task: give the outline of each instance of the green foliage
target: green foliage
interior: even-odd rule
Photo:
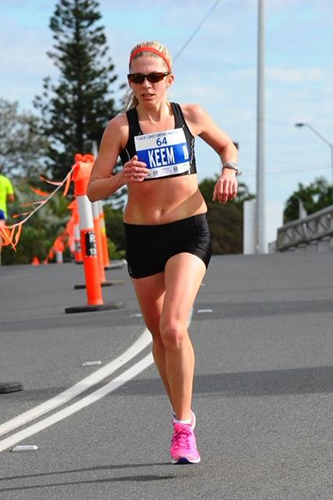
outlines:
[[[250,194],[246,185],[239,182],[237,198],[233,201],[229,202],[225,205],[212,201],[213,190],[219,175],[216,175],[214,179],[204,179],[199,186],[201,192],[207,204],[208,208],[207,218],[211,233],[212,241],[213,254],[235,254],[243,252],[243,207],[244,201],[255,198]]]
[[[34,256],[37,256],[40,262],[45,259],[48,252],[51,247],[53,242],[47,233],[46,228],[34,228],[31,224],[26,226],[24,228],[16,253],[11,248],[7,247],[3,248],[2,253],[2,264],[8,265],[19,264],[28,264],[32,262]]]
[[[125,250],[119,250],[114,242],[108,238],[107,242],[108,244],[109,258],[110,256],[111,262],[114,260],[119,260],[124,259],[125,255]]]
[[[40,132],[40,122],[39,118],[30,113],[24,112],[18,113],[18,102],[10,102],[0,98],[0,173],[14,179],[23,175],[25,177],[32,177],[37,176],[41,173],[45,174],[45,157],[48,145],[48,141]]]
[[[309,184],[309,186],[305,186],[301,183],[299,183],[299,188],[287,200],[284,212],[284,224],[299,219],[299,199],[303,204],[304,208],[309,215],[329,206],[333,204],[333,192],[332,187],[325,178],[317,178],[316,180]]]
[[[54,13],[50,21],[50,27],[53,32],[54,44],[53,51],[48,54],[60,72],[59,81],[54,85],[48,77],[44,79],[44,90],[42,95],[35,98],[34,104],[41,111],[43,122],[43,129],[50,142],[48,153],[48,161],[54,178],[63,179],[74,162],[75,153],[88,153],[92,151],[94,141],[99,144],[104,129],[107,123],[117,112],[110,88],[117,78],[114,72],[114,66],[107,54],[108,49],[103,27],[98,24],[101,18],[98,8],[98,2],[93,0],[58,0]]]
[[[237,205],[230,202],[230,206],[212,205],[210,204],[207,218],[211,233],[212,239],[212,246],[213,254],[234,254],[243,253],[243,212]]]
[[[117,252],[125,249],[125,237],[123,221],[123,214],[122,210],[114,209],[111,205],[105,204],[104,207],[105,223],[107,236],[114,244]],[[116,258],[111,253],[110,257],[111,259]]]
[[[109,201],[110,201],[111,205],[114,209],[119,211],[121,212],[124,210],[127,200],[128,193],[127,186],[124,186],[114,193],[112,195]],[[114,174],[118,173],[122,168],[122,166],[118,165],[117,165],[114,171]]]
[[[61,233],[69,219],[70,213],[67,208],[68,200],[57,193],[52,199],[32,216],[23,226],[23,228],[16,252],[11,247],[3,247],[2,252],[2,264],[27,264],[31,263],[34,256],[37,256],[41,262],[46,258],[57,236]],[[25,207],[21,205],[34,201],[41,201],[41,197],[33,194],[26,182],[15,187],[16,201],[9,206],[10,214],[26,212],[31,211],[34,207]],[[12,219],[8,218],[7,225],[14,224],[18,219]]]
[[[2,256],[3,264],[31,263],[34,256],[38,257],[41,262],[45,259],[56,238],[63,230],[70,216],[70,212],[67,208],[68,200],[58,193],[24,225],[20,241],[16,252],[7,247],[3,247]],[[225,205],[219,204],[211,200],[217,177],[213,179],[204,179],[199,186],[208,206],[208,212],[207,216],[212,236],[213,254],[226,254],[241,253],[243,245],[243,204],[245,200],[253,198],[245,184],[239,183],[239,194],[235,201],[229,202]],[[124,258],[125,252],[125,238],[123,222],[123,211],[115,208],[109,204],[104,204],[105,223],[111,260]],[[17,201],[9,206],[10,214],[19,213],[28,210],[20,205],[33,201],[38,201],[42,199],[30,191],[27,181],[15,187]],[[69,251],[63,258],[70,259]],[[8,220],[8,224],[16,222]]]

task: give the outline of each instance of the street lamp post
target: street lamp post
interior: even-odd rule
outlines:
[[[309,128],[323,141],[330,147],[331,155],[331,159],[332,177],[332,186],[333,184],[333,143],[330,142],[324,137],[311,125],[307,123],[296,123],[295,126],[298,127],[303,127],[305,126]]]
[[[258,42],[257,65],[257,146],[256,193],[256,253],[266,253],[265,242],[265,227],[266,223],[265,218],[265,134],[265,98],[264,69],[265,36],[264,27],[264,8],[265,0],[258,0]]]

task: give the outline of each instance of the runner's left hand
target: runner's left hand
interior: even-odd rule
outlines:
[[[231,169],[224,169],[217,182],[215,185],[212,200],[224,204],[236,198],[237,192],[238,183],[235,175],[235,171]]]

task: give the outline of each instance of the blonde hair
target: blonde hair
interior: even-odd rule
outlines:
[[[132,49],[130,54],[129,71],[131,71],[131,62],[136,59],[145,56],[146,54],[150,56],[162,59],[164,64],[167,71],[172,71],[172,57],[168,49],[161,43],[157,41],[148,41],[146,42],[142,42],[138,44]],[[134,94],[132,89],[128,88],[123,98],[124,110],[126,111],[137,106],[138,105],[138,101]],[[155,49],[151,53],[148,49],[149,49],[150,48]],[[160,56],[154,51],[160,52],[161,54]],[[135,57],[131,56],[136,52],[138,52],[133,56]],[[140,49],[144,49],[141,52]]]

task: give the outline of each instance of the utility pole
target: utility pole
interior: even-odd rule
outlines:
[[[264,89],[264,6],[264,0],[258,0],[258,50],[257,73],[257,153],[256,206],[256,253],[266,253],[265,228],[265,169],[264,158],[265,154],[264,141],[265,100]]]

